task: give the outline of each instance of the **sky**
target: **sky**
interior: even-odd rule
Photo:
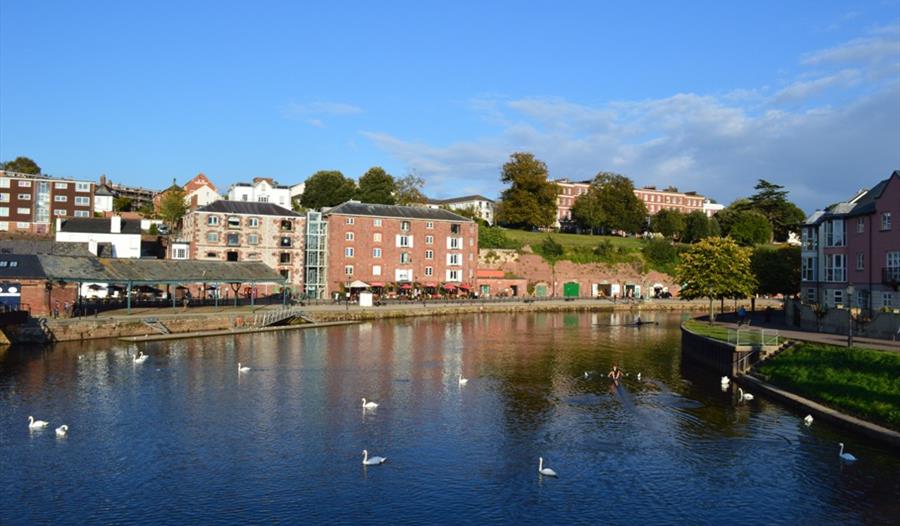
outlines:
[[[413,172],[426,180],[425,194],[438,199],[477,192],[493,199],[503,190],[500,169],[514,151],[530,151],[547,164],[551,178],[590,179],[599,171],[622,172],[639,186],[654,185],[697,191],[724,204],[751,194],[758,178],[784,185],[795,202],[808,212],[845,198],[900,169],[900,0],[760,2],[500,2],[241,2],[77,2],[0,0],[0,161],[28,155],[50,175],[95,180],[102,174],[116,182],[160,189],[203,172],[224,192],[234,182],[269,176],[284,184],[297,184],[319,170],[336,169],[355,179],[376,164],[397,177]]]

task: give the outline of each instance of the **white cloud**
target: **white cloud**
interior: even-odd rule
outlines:
[[[846,69],[833,74],[824,76],[810,80],[799,80],[789,85],[778,92],[775,96],[775,102],[786,102],[805,99],[809,97],[820,93],[830,88],[852,86],[858,84],[861,79],[861,75],[859,71],[855,69]]]
[[[833,47],[811,53],[805,56],[802,62],[807,65],[818,65],[830,63],[869,62],[876,62],[884,60],[895,61],[900,54],[900,25],[891,25],[877,28],[870,32],[870,36],[854,39]]]

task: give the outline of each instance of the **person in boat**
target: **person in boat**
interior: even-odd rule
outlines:
[[[635,319],[634,324],[637,325],[641,325],[642,323],[641,316],[638,314]]]
[[[618,381],[622,378],[624,374],[622,370],[618,368],[618,364],[613,364],[612,370],[608,373],[608,377],[613,380],[618,385]]]

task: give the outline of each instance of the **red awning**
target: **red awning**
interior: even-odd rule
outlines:
[[[372,282],[370,285],[370,286],[375,287],[384,287],[384,283],[382,282]]]
[[[457,288],[456,285],[455,285],[451,283],[447,283],[442,286],[445,290],[454,290]]]
[[[465,284],[461,284],[460,286],[459,284],[459,288],[463,290],[469,290],[470,288],[470,286]]]
[[[404,283],[399,286],[400,289],[411,289],[412,287],[413,286],[409,283]]]
[[[437,286],[436,283],[432,282],[428,282],[424,283],[424,285],[425,288],[434,288]]]

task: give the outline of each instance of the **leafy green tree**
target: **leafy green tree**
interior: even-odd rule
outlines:
[[[26,174],[41,174],[41,169],[35,161],[27,157],[19,156],[13,160],[4,163],[0,163],[0,169]]]
[[[678,263],[679,253],[678,249],[669,241],[662,239],[651,239],[646,242],[642,248],[642,252],[646,261],[654,268],[666,272],[671,272],[675,265]]]
[[[443,205],[439,207],[441,208],[458,215],[471,219],[480,224],[485,223],[481,217],[478,210],[475,206],[470,206],[459,208],[452,208],[447,205]]]
[[[712,227],[712,220],[706,216],[705,212],[699,211],[695,211],[686,215],[684,219],[685,223],[684,233],[681,240],[686,243],[694,243],[711,235]]]
[[[358,200],[365,203],[382,204],[391,205],[395,204],[395,194],[397,187],[394,178],[381,167],[376,166],[369,169],[359,180],[359,187],[356,195]]]
[[[651,231],[659,233],[668,238],[677,239],[681,238],[685,231],[685,215],[676,210],[664,209],[659,211],[650,218],[650,227]]]
[[[508,237],[504,229],[499,227],[491,227],[484,224],[479,224],[478,248],[493,249],[520,249],[522,244]]]
[[[307,180],[301,200],[301,205],[308,209],[319,209],[323,207],[332,207],[347,201],[353,199],[357,191],[356,183],[343,175],[340,171],[318,171]]]
[[[424,179],[411,172],[404,177],[396,180],[396,189],[395,200],[398,205],[409,205],[422,204],[426,202],[426,198],[422,192],[425,183]]]
[[[774,247],[760,246],[754,250],[751,261],[752,268],[758,282],[758,293],[771,295],[780,294],[787,296],[799,293],[800,289],[800,276],[801,256],[799,247],[787,246]]]
[[[159,203],[159,215],[167,224],[173,227],[177,226],[180,221],[188,210],[188,206],[185,200],[185,192],[179,188],[171,188],[164,193]]]
[[[783,190],[783,186],[760,179],[754,189],[758,191],[749,198],[750,208],[765,216],[771,225],[775,241],[783,242],[787,240],[790,231],[797,231],[799,225],[805,218],[804,212],[793,203],[787,200],[788,191]]]
[[[113,201],[113,210],[117,212],[125,212],[132,211],[133,203],[132,199],[125,197],[115,197]]]
[[[564,254],[565,251],[563,246],[549,235],[548,235],[540,245],[541,253],[546,259],[553,261],[560,259]]]
[[[647,212],[645,205],[634,193],[634,186],[632,181],[623,175],[606,172],[600,172],[595,177],[587,194],[593,193],[604,215],[603,228],[610,230],[621,230],[627,232],[640,232],[646,224]]]
[[[752,210],[737,212],[731,225],[728,236],[743,246],[749,246],[763,244],[769,242],[772,236],[772,229],[768,219],[760,213]]]
[[[146,202],[137,211],[142,217],[147,218],[151,218],[157,216],[156,212],[152,203]]]
[[[518,152],[512,154],[509,161],[502,166],[501,182],[512,185],[501,194],[501,202],[497,205],[496,216],[498,222],[520,228],[547,227],[555,223],[557,186],[547,180],[548,172],[546,164],[537,159],[530,153]]]
[[[590,191],[577,197],[571,208],[572,218],[580,228],[589,230],[592,235],[595,230],[601,229],[605,224],[606,217],[597,195],[597,192],[590,192]]]
[[[702,240],[688,248],[681,256],[681,262],[676,269],[676,279],[682,285],[680,296],[686,299],[708,298],[710,322],[714,320],[713,300],[718,298],[733,297],[747,297],[755,292],[757,285],[751,266],[750,249],[741,247],[732,239],[711,237]]]

